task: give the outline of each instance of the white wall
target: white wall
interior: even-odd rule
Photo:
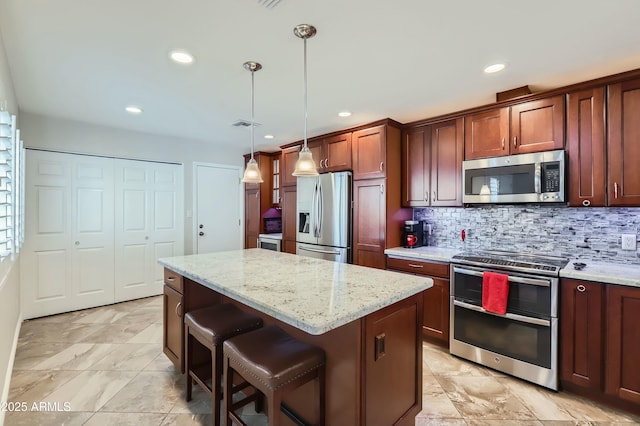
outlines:
[[[18,333],[21,320],[20,307],[19,274],[19,260],[15,259],[6,259],[0,262],[0,392],[0,401],[7,401],[10,379]],[[13,114],[17,115],[18,107],[15,97],[12,81],[7,62],[3,41],[0,34],[0,105],[6,104],[6,110]],[[0,410],[0,424],[4,423],[4,412]]]
[[[125,130],[22,112],[20,118],[21,135],[27,148],[34,148],[137,159],[184,163],[185,200],[185,211],[193,208],[193,162],[204,162],[231,165],[242,167],[244,163],[243,156],[247,147],[232,148],[205,142],[149,134]],[[185,252],[190,255],[193,245],[192,219],[185,216]]]

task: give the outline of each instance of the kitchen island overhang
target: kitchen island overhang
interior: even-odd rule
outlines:
[[[188,297],[189,292],[202,293],[203,289],[215,294],[221,302],[233,303],[262,317],[266,324],[277,324],[297,339],[322,347],[327,354],[327,424],[413,424],[415,415],[421,410],[422,388],[422,293],[434,283],[428,278],[259,249],[251,249],[158,259],[159,263],[169,270],[183,277],[185,298],[182,314],[198,307],[194,297]],[[288,397],[287,403],[304,414],[314,417],[313,397],[314,387],[305,385]]]

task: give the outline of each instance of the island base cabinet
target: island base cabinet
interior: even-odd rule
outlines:
[[[183,357],[184,351],[183,309],[184,305],[183,295],[167,285],[164,285],[163,300],[163,351],[166,355],[180,372],[184,374],[184,361]]]
[[[392,306],[392,309],[384,309],[368,316],[365,321],[365,393],[366,399],[364,424],[368,426],[402,424],[413,425],[415,415],[420,411],[422,394],[422,360],[421,329],[422,299],[419,295]]]
[[[640,289],[631,287],[612,285],[607,287],[606,359],[605,368],[605,393],[634,404],[640,412]]]

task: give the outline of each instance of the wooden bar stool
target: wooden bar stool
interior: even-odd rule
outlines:
[[[214,426],[220,426],[221,383],[223,370],[222,355],[222,344],[226,339],[263,327],[261,318],[244,312],[232,304],[221,304],[192,311],[187,313],[184,320],[185,332],[185,352],[187,381],[186,400],[190,401],[192,397],[192,386],[194,381],[200,385],[209,395],[212,401],[212,412]],[[211,352],[211,361],[198,365],[194,365],[194,339]],[[211,378],[211,386],[206,382]]]
[[[252,401],[259,400],[264,396],[267,400],[267,409],[270,426],[280,425],[280,410],[299,425],[309,425],[282,402],[283,396],[302,385],[312,380],[316,380],[316,388],[319,400],[319,425],[324,426],[325,420],[325,354],[322,349],[299,341],[290,336],[277,326],[269,326],[226,340],[223,345],[224,369],[224,416],[227,426],[232,426],[233,422],[245,425],[234,411]],[[259,391],[233,404],[233,395],[237,390],[233,388],[234,374],[238,374],[249,384]]]

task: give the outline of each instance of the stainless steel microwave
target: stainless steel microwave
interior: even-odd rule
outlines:
[[[463,161],[463,203],[477,204],[500,203],[532,203],[565,202],[565,154],[564,150],[542,152]]]

